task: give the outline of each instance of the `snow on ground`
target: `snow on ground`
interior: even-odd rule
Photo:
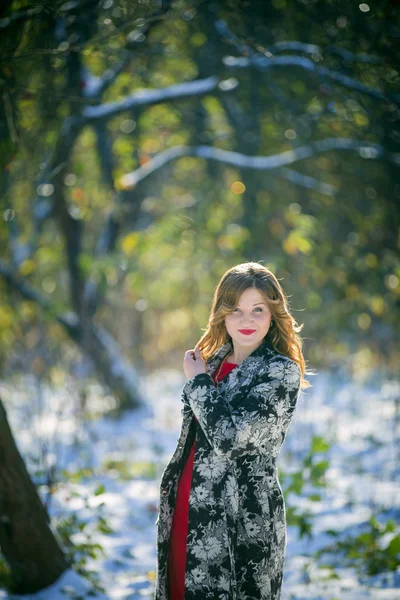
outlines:
[[[89,595],[91,583],[71,569],[54,584],[39,593],[28,596],[9,595],[0,589],[0,600],[53,600],[86,598],[136,600],[153,599],[156,562],[156,525],[160,476],[175,449],[181,422],[181,390],[185,380],[180,371],[160,370],[143,379],[143,392],[149,399],[149,405],[135,412],[131,411],[118,420],[103,417],[102,411],[112,406],[112,398],[104,395],[99,386],[91,384],[86,402],[91,418],[83,418],[76,382],[70,378],[55,390],[41,387],[30,379],[0,382],[0,391],[16,441],[31,473],[41,467],[56,465],[59,483],[50,499],[49,511],[54,521],[73,514],[84,523],[83,531],[72,536],[75,543],[90,541],[103,545],[104,554],[88,560],[87,567],[96,573],[105,594]],[[325,436],[332,444],[328,454],[330,465],[326,475],[328,488],[320,490],[305,489],[302,496],[290,495],[287,503],[312,514],[312,538],[299,539],[297,527],[289,526],[282,600],[400,600],[400,570],[372,576],[358,575],[355,569],[344,566],[340,558],[325,554],[319,559],[313,559],[315,551],[333,542],[326,530],[334,529],[344,535],[361,533],[374,513],[380,523],[392,518],[398,524],[400,520],[399,409],[400,385],[395,382],[379,383],[378,375],[367,386],[343,380],[339,385],[340,374],[321,373],[312,379],[313,387],[300,395],[294,418],[278,460],[278,468],[285,472],[298,469],[314,435]],[[311,502],[307,497],[313,490],[321,493],[321,502]],[[38,486],[43,502],[47,501],[46,486]],[[80,480],[73,477],[80,469],[90,469]],[[113,531],[99,530],[102,517]],[[332,565],[337,577],[333,577],[328,565]]]

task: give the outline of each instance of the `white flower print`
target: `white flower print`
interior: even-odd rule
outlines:
[[[268,488],[264,488],[260,490],[259,494],[259,498],[262,510],[265,515],[268,519],[269,521],[273,516],[273,514],[269,501],[271,497],[271,493],[269,489]]]
[[[298,386],[300,375],[300,368],[297,363],[291,360],[285,360],[287,361],[272,362],[269,366],[269,372],[271,376],[281,381],[284,380],[286,389],[290,390],[294,389]]]
[[[223,591],[221,591],[218,595],[218,600],[231,600],[231,596]],[[214,600],[216,599],[215,592],[214,590],[213,592],[211,592],[209,596],[206,597],[209,598],[211,599],[209,600]]]
[[[260,397],[263,400],[267,399],[269,401],[273,401],[275,398],[276,390],[280,387],[281,383],[278,379],[273,380],[266,383],[262,383],[256,386],[255,391]]]
[[[260,580],[260,584],[261,592],[262,596],[261,597],[267,600],[270,600],[271,596],[271,581],[270,577],[268,573],[264,572],[265,573],[262,573],[259,582]]]
[[[191,577],[195,584],[199,584],[203,581],[206,576],[206,574],[203,570],[198,567],[197,567],[193,569],[191,573]]]
[[[271,570],[276,572],[282,568],[282,558],[280,554],[278,553],[277,553],[273,555],[270,560],[271,566]]]
[[[173,508],[168,505],[163,505],[160,509],[158,518],[161,523],[161,526],[159,526],[160,533],[163,537],[167,535],[172,525],[173,515]]]
[[[265,498],[270,497],[271,493],[271,488],[275,485],[276,479],[276,478],[277,477],[264,474],[262,478],[256,480],[256,483],[258,483],[260,488],[261,489],[263,494],[265,494]]]
[[[198,540],[194,545],[192,549],[193,554],[198,558],[205,560],[212,560],[216,558],[221,552],[222,548],[222,544],[215,536],[209,536],[202,540]]]
[[[224,438],[228,439],[232,437],[233,431],[232,424],[230,420],[227,420],[222,423],[220,427],[219,434],[222,437],[220,438]]]
[[[253,433],[249,439],[250,443],[254,444],[255,447],[261,447],[265,442],[266,434],[265,430],[261,429],[256,429]]]
[[[255,520],[246,520],[245,522],[245,526],[246,532],[250,538],[255,538],[260,532],[260,527],[253,521]]]
[[[194,488],[194,492],[196,500],[199,502],[205,502],[209,497],[210,493],[208,489],[204,486],[203,485],[199,485]]]
[[[213,481],[219,480],[225,471],[227,467],[227,460],[222,457],[215,455],[205,456],[201,463],[198,467],[199,473],[204,477]]]
[[[207,387],[205,386],[202,387],[200,386],[196,387],[192,387],[191,394],[191,396],[196,403],[203,402],[207,396]]]
[[[271,362],[268,367],[269,373],[273,378],[277,379],[282,380],[285,372],[285,365],[283,362],[279,361],[277,362]]]
[[[286,412],[287,408],[285,401],[281,399],[274,405],[274,409],[278,417],[282,417]]]
[[[224,590],[229,591],[230,589],[230,584],[228,579],[226,576],[222,575],[219,579],[219,587],[220,587]]]
[[[281,426],[277,423],[275,423],[269,426],[270,437],[270,441],[272,441],[275,445],[280,438],[281,438],[282,432]]]
[[[271,600],[272,596],[271,581],[271,563],[270,559],[263,558],[257,565],[256,573],[256,577],[259,587],[261,591],[261,598],[267,600]]]
[[[262,365],[262,360],[259,356],[258,358],[254,358],[248,361],[248,362],[246,366],[246,372],[250,373],[251,374],[255,374],[259,372]]]
[[[276,533],[279,544],[280,544],[284,541],[286,534],[286,528],[285,523],[281,521],[277,521],[276,526]]]
[[[248,442],[251,435],[252,431],[251,425],[243,421],[242,421],[238,427],[237,436],[237,442],[240,446],[244,446]]]

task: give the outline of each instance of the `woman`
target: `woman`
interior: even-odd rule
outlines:
[[[289,312],[287,299],[277,279],[271,271],[256,262],[249,262],[232,267],[224,274],[215,291],[208,326],[195,349],[186,351],[183,368],[188,380],[182,390],[182,427],[176,450],[161,478],[157,540],[157,572],[155,600],[280,600],[286,544],[286,515],[283,496],[276,471],[276,460],[290,424],[301,387],[311,387],[304,377],[306,373],[301,340],[297,334],[301,329]]]

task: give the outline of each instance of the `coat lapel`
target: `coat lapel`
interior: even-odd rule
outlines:
[[[218,386],[224,393],[229,401],[229,393],[234,391],[239,386],[243,386],[250,385],[252,381],[261,367],[265,357],[270,355],[276,353],[272,343],[268,340],[264,340],[262,344],[257,348],[226,376]],[[215,373],[223,361],[233,350],[233,345],[230,340],[221,346],[217,352],[208,363],[206,369],[211,376]]]

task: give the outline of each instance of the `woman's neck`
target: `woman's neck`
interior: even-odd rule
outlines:
[[[239,364],[243,361],[236,360],[233,354],[233,353],[229,354],[224,360],[224,362],[227,362],[238,365]],[[242,360],[244,360],[243,358]]]
[[[233,363],[237,365],[241,364],[255,349],[254,348],[246,353],[246,348],[243,353],[238,350],[234,348],[233,349],[225,359],[224,358],[225,361]]]

